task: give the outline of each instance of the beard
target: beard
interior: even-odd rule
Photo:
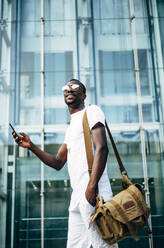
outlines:
[[[65,98],[65,104],[66,102],[67,106],[75,109],[79,107],[81,105],[82,101],[81,99],[76,99],[78,98],[74,99],[71,101],[67,101]]]

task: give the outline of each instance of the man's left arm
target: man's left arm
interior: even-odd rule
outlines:
[[[95,150],[93,163],[92,167],[92,171],[88,185],[85,193],[86,197],[86,198],[91,205],[95,206],[96,202],[96,195],[98,187],[98,183],[105,168],[107,159],[108,151],[106,136],[105,129],[104,125],[102,123],[98,122],[92,129],[91,132],[94,146]]]

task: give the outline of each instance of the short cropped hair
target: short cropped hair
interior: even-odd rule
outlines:
[[[83,89],[83,93],[86,94],[86,88],[83,83],[82,83],[77,79],[72,79],[68,82],[74,81],[78,83],[81,87]]]

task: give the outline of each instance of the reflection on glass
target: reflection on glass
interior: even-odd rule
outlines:
[[[125,106],[127,105],[123,106],[116,105],[110,106],[102,105],[102,108],[105,114],[106,119],[111,123],[133,123],[138,122],[138,107],[137,105]]]
[[[0,126],[0,247],[5,247],[6,235],[6,229],[7,231],[6,222],[6,210],[8,202],[7,199],[7,178],[6,170],[7,166],[7,145],[6,147],[7,142],[7,138],[3,129],[2,130]]]
[[[0,107],[1,105],[0,112],[0,117],[1,115],[0,122],[0,130],[3,134],[4,130],[3,128],[4,128],[8,121],[8,108],[7,110],[9,99],[9,82],[8,77],[9,79],[9,73],[5,73],[1,71],[0,74]],[[2,131],[1,129],[2,127]]]
[[[59,0],[48,0],[50,1],[45,1],[45,20],[52,20],[50,21],[58,20],[62,21],[66,19],[68,22],[71,19],[73,19],[75,14],[74,9],[74,0],[64,1],[66,0],[57,1]]]
[[[100,85],[102,100],[102,105],[105,112],[107,116],[109,115],[110,122],[115,123],[125,123],[138,122],[138,111],[136,93],[136,82],[134,70],[133,54],[132,51],[99,51],[100,71]],[[143,117],[143,122],[150,122],[155,121],[154,105],[153,100],[153,81],[152,70],[148,69],[150,65],[150,61],[149,54],[148,50],[142,49],[138,49],[139,75],[140,79],[141,95],[144,96],[149,96],[149,98],[145,98],[142,105]],[[120,115],[117,115],[119,110]]]
[[[138,178],[143,179],[143,178],[142,158],[140,144],[141,140],[140,139],[140,135],[139,131],[122,131],[118,133],[113,132],[113,137],[115,141],[118,150],[121,158],[130,178],[136,179]],[[112,178],[120,178],[121,176],[118,164],[114,154],[112,146],[110,141],[108,138],[109,152],[108,161],[108,165],[109,177]]]
[[[100,51],[99,55],[100,63],[100,74],[101,78],[100,83],[101,81],[102,96],[107,95],[120,94],[131,93],[135,93],[135,80],[133,70],[132,72],[133,66],[133,56],[132,51],[127,51],[119,52],[121,51],[116,52],[116,51],[111,52],[109,51]]]
[[[20,54],[20,71],[18,92],[16,92],[19,100],[18,103],[18,115],[19,113],[18,119],[21,124],[25,125],[29,124],[31,125],[40,123],[41,119],[41,115],[40,111],[41,103],[40,94],[41,96],[40,81],[40,38],[40,1],[29,1],[23,1],[21,11],[21,31]],[[28,8],[30,11],[28,12]]]
[[[151,93],[150,88],[151,90],[152,80],[152,71],[149,69],[150,65],[150,59],[148,55],[149,55],[148,50],[144,49],[138,49],[138,60],[140,72],[139,70],[140,79],[141,89],[141,94],[144,96],[150,95]]]
[[[26,73],[26,72],[20,74],[20,89],[19,87],[20,93],[20,124],[26,125],[29,124],[31,125],[36,124],[40,124],[41,116],[40,110],[41,106],[40,89],[40,73]]]
[[[63,144],[65,136],[65,134],[63,133],[45,133],[45,151],[54,155],[56,155],[58,152],[59,147],[60,149],[61,144]],[[56,170],[50,167],[46,166],[45,169],[45,179],[48,180],[68,180],[69,178],[66,164],[60,171],[56,171]]]
[[[94,3],[95,9],[95,19],[100,19],[100,32],[102,35],[111,34],[121,34],[130,33],[129,11],[129,1],[125,0],[126,1],[117,0],[119,1],[109,0],[111,1],[105,0],[99,0],[101,1],[96,1],[95,5]],[[121,23],[120,21],[121,18]]]
[[[164,217],[164,197],[163,193],[164,181],[164,173],[163,166],[164,162],[163,157],[161,153],[161,149],[163,145],[163,139],[158,129],[154,130],[148,131],[145,131],[146,141],[147,156],[148,172],[149,182],[151,194],[150,193],[151,206],[151,210],[153,215],[160,215],[162,220]]]
[[[63,85],[65,85],[68,80],[72,79],[73,75],[73,55],[71,51],[66,51],[68,52],[59,52],[53,53],[53,52],[45,54],[45,68],[46,72],[45,85],[45,93],[46,97],[51,96],[58,95],[63,96],[63,93],[61,89]]]
[[[161,37],[161,46],[163,58],[163,62],[164,60],[164,28],[163,30],[164,22],[164,2],[161,0],[157,0],[158,14],[160,18],[159,19],[160,37],[161,35],[160,39]]]
[[[48,124],[58,124],[67,123],[68,121],[68,116],[64,101],[63,93],[61,89],[63,85],[65,85],[69,80],[73,78],[73,56],[71,51],[67,51],[69,52],[47,53],[45,55],[45,67],[46,71],[45,76],[45,123]]]
[[[136,96],[136,88],[135,77],[133,69],[134,66],[133,61],[133,55],[132,51],[99,51],[100,71],[100,86],[102,99],[101,102],[102,109],[104,110],[106,118],[112,123],[127,123],[138,122],[138,110]]]
[[[23,247],[31,244],[40,244],[40,208],[41,204],[40,197],[40,171],[41,171],[39,159],[33,154],[29,150],[16,147],[18,148],[17,152],[18,156],[16,162],[16,169],[15,202],[15,230],[17,230],[16,235],[16,241],[18,246]],[[38,146],[40,146],[40,134],[33,134],[33,136],[29,135],[32,141]]]
[[[41,8],[40,1],[36,0],[37,1],[29,0],[27,1],[22,1],[21,6],[21,20],[24,21],[28,22],[29,21],[36,22],[34,21],[39,21],[40,19]]]
[[[139,131],[122,131],[118,133],[112,132],[113,138],[115,142],[122,161],[130,179],[131,179],[133,183],[139,183],[143,185],[144,180],[143,176],[142,157],[140,145],[140,135]],[[108,154],[108,174],[110,179],[111,185],[114,195],[120,192],[122,183],[121,178],[122,178],[117,160],[112,147],[111,142],[108,137],[109,156]]]
[[[45,191],[45,233],[46,245],[48,246],[52,244],[58,247],[65,247],[66,243],[67,230],[68,222],[68,211],[71,191],[69,178],[66,164],[60,171],[56,171],[56,170],[50,167],[46,166],[45,169],[45,179],[44,183]],[[56,155],[58,151],[59,147],[60,147],[64,140],[64,133],[45,133],[45,151],[54,155]]]

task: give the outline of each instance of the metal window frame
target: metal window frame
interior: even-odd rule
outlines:
[[[44,0],[41,0],[41,39],[41,124],[42,128],[41,133],[41,148],[44,152],[44,132],[45,134],[44,127],[44,114],[45,116],[44,109],[44,99],[45,91],[44,93],[45,83],[45,74],[44,55],[44,35],[45,29],[44,4]],[[45,163],[41,162],[41,190],[40,194],[41,198],[41,248],[44,248],[44,164]]]
[[[134,66],[136,81],[137,98],[138,102],[138,106],[139,124],[140,133],[141,143],[142,160],[143,166],[144,179],[145,187],[145,195],[147,204],[150,206],[150,195],[148,181],[148,170],[147,166],[146,149],[146,145],[145,134],[143,126],[144,122],[143,122],[142,103],[141,86],[140,84],[139,69],[138,53],[137,46],[136,29],[136,25],[135,21],[136,21],[134,9],[134,0],[129,0],[130,6],[131,25],[132,33],[132,41],[134,57]],[[153,237],[152,233],[150,234],[149,235],[149,247],[152,248],[153,248]],[[148,221],[150,227],[152,230],[151,214]]]

